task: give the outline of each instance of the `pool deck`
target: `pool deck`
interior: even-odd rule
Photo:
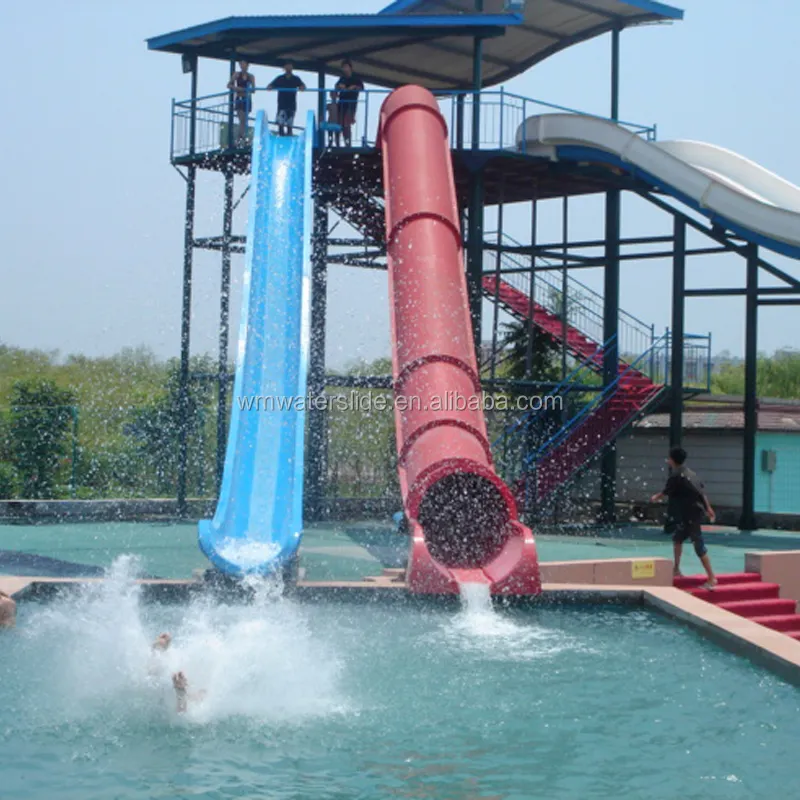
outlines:
[[[616,559],[593,562],[551,562],[542,564],[543,592],[533,602],[571,602],[630,603],[648,606],[689,625],[728,649],[750,658],[795,685],[800,685],[800,642],[787,636],[713,605],[671,586],[671,566],[665,558],[644,560],[644,571],[635,569],[635,564],[643,565],[641,559]],[[408,602],[419,598],[408,592],[402,569],[385,569],[382,574],[356,581],[299,581],[291,590],[292,596],[308,601],[339,600],[366,602]],[[0,590],[21,601],[48,598],[70,588],[101,582],[102,578],[61,578],[0,575]],[[192,596],[214,590],[201,580],[142,579],[137,582],[145,589],[147,599],[184,602]],[[630,577],[637,572],[646,576],[635,581]]]

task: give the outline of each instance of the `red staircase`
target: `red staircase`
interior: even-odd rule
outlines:
[[[706,580],[705,576],[687,576],[674,579],[674,586],[688,592],[692,595],[759,624],[785,634],[800,641],[800,616],[797,612],[797,605],[794,600],[779,598],[780,584],[763,582],[759,573],[731,573],[717,576],[718,586],[712,591],[700,588]]]
[[[605,445],[615,438],[660,395],[664,387],[621,360],[618,367],[619,381],[612,393],[600,404],[583,418],[537,461],[535,498],[539,503],[563,485]],[[537,328],[559,343],[564,342],[564,326],[561,318],[536,302],[532,305],[528,295],[494,276],[483,276],[483,289],[487,296],[498,301],[509,313],[527,320],[532,307],[532,321]],[[575,358],[601,371],[603,367],[604,352],[602,346],[571,325],[566,325],[566,347]]]

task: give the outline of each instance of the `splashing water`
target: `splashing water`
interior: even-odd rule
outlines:
[[[461,610],[444,624],[444,639],[447,644],[463,652],[471,652],[482,658],[494,660],[527,661],[553,656],[565,650],[586,650],[579,641],[560,632],[535,625],[528,620],[521,624],[506,614],[494,609],[488,583],[463,583],[459,586]]]
[[[246,572],[252,572],[272,562],[279,553],[281,549],[279,545],[273,542],[262,542],[249,539],[247,534],[242,538],[228,538],[223,541],[218,549],[220,556],[226,560],[236,565]]]
[[[346,710],[339,688],[342,664],[337,654],[313,638],[302,609],[281,597],[279,584],[251,577],[247,579],[255,599],[250,605],[222,605],[205,598],[186,607],[166,607],[141,603],[140,587],[134,582],[140,568],[136,559],[128,556],[116,560],[104,581],[89,585],[67,598],[36,610],[23,631],[27,644],[36,654],[40,674],[32,685],[32,695],[19,701],[40,722],[64,723],[99,715],[129,722],[134,718],[177,719],[172,677],[179,670],[187,676],[189,700],[188,711],[181,718],[198,724],[242,716],[258,723],[293,722]],[[152,641],[166,628],[172,635],[172,645],[163,653],[151,649]]]

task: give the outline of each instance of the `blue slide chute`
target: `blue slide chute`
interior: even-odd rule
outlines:
[[[214,519],[199,522],[199,546],[216,568],[227,575],[266,574],[283,570],[297,555],[303,524],[304,435],[310,324],[310,251],[312,216],[311,182],[314,117],[310,113],[305,131],[300,136],[280,137],[270,132],[263,112],[258,113],[255,129],[250,189],[251,195],[241,317],[229,432],[222,484]]]

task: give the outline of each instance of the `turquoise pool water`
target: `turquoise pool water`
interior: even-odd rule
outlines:
[[[137,800],[147,798],[477,798],[509,800],[595,798],[773,798],[799,795],[800,691],[666,619],[638,608],[551,606],[498,614],[478,605],[465,611],[394,609],[370,605],[301,605],[265,593],[249,606],[200,604],[190,607],[143,605],[128,580],[131,571],[122,561],[110,582],[48,605],[21,604],[18,629],[0,636],[0,796],[30,800]],[[175,712],[168,676],[176,669],[185,670],[191,689],[208,693],[183,716]],[[161,661],[150,653],[149,642],[164,628],[174,633],[174,646]]]

